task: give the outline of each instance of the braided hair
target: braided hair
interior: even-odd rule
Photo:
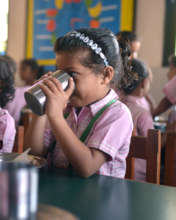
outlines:
[[[13,100],[15,91],[14,84],[14,75],[13,68],[11,68],[10,64],[7,60],[7,59],[1,56],[0,59],[0,107],[2,107],[2,108],[11,100]]]

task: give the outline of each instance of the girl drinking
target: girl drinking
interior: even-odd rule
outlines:
[[[41,116],[33,115],[33,119],[28,129],[25,140],[27,146],[31,146],[34,154],[43,155],[47,152],[48,161],[56,167],[68,167],[70,164],[78,174],[83,177],[87,177],[95,173],[122,178],[125,176],[126,166],[126,157],[128,153],[133,126],[131,115],[127,107],[119,101],[118,97],[114,90],[110,88],[111,82],[117,80],[123,71],[119,46],[117,41],[112,32],[106,29],[98,29],[85,28],[67,33],[66,35],[57,39],[55,44],[56,62],[58,68],[67,72],[73,76],[69,81],[69,87],[64,91],[59,81],[53,77],[46,78],[40,86],[46,96],[45,116]],[[46,130],[48,120],[49,128]]]

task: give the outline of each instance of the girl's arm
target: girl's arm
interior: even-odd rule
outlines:
[[[169,109],[172,105],[172,104],[165,96],[160,102],[158,106],[156,108],[153,113],[153,117],[161,114],[162,113],[163,113]]]
[[[72,79],[70,79],[69,86],[66,92],[63,90],[61,85],[57,79],[53,78],[45,81],[41,86],[41,88],[46,95],[47,99],[46,108],[46,113],[48,117],[52,130],[55,135],[57,141],[59,141],[61,147],[65,155],[74,168],[80,176],[87,177],[95,173],[108,158],[106,154],[96,149],[90,148],[80,141],[77,136],[76,136],[68,125],[63,115],[63,111],[68,101],[68,100],[74,89],[74,84]]]
[[[150,94],[147,94],[145,97],[149,104],[151,113],[153,113],[156,106],[155,100],[153,98]]]
[[[32,120],[29,124],[29,128],[28,126],[25,136],[24,141],[25,148],[30,147],[31,147],[31,152],[34,154],[39,155],[43,155],[44,153],[44,148],[43,143],[45,127],[46,127],[46,122],[47,120],[46,115],[42,116],[38,116],[34,114],[32,116]]]
[[[64,117],[60,117],[58,118],[50,118],[50,123],[52,130],[54,133],[57,141],[59,141],[61,147],[68,160],[72,165],[79,175],[83,177],[87,177],[95,173],[107,159],[108,157],[106,154],[96,149],[87,147],[83,142],[81,142],[68,125]]]

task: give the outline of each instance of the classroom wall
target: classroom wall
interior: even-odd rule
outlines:
[[[157,103],[163,95],[162,92],[162,86],[167,82],[166,76],[167,68],[162,68],[161,64],[162,64],[163,38],[164,26],[165,0],[137,0],[136,15],[136,31],[138,36],[142,43],[142,46],[140,52],[139,57],[148,63],[148,65],[152,68],[154,77],[153,84],[151,89],[151,93],[156,100]],[[13,57],[19,65],[20,60],[25,57],[26,33],[26,26],[27,4],[27,0],[9,0],[10,5],[9,22],[9,31],[8,46],[7,53]],[[17,76],[17,85],[21,85],[21,82]]]

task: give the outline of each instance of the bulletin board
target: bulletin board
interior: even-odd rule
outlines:
[[[36,59],[40,65],[49,66],[55,66],[55,55],[53,51],[53,46],[55,41],[58,37],[63,35],[72,30],[83,27],[90,27],[95,28],[102,27],[109,28],[112,32],[116,33],[122,30],[126,30],[131,31],[133,27],[134,0],[28,0],[28,16],[27,35],[27,39],[26,58],[31,58],[32,57]]]

